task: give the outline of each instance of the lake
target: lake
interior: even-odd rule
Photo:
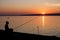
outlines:
[[[37,34],[43,35],[47,35],[52,36],[50,35],[60,36],[60,16],[0,16],[0,29],[3,29],[4,31],[4,26],[6,21],[9,21],[9,28],[13,28],[14,30],[14,31],[26,33]]]

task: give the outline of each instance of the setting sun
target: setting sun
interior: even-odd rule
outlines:
[[[45,14],[45,12],[42,12],[42,14]]]

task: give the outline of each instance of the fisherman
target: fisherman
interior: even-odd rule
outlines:
[[[9,22],[7,20],[5,26],[5,31],[8,31],[9,29],[9,25],[8,27]]]

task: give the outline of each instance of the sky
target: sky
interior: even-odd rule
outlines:
[[[3,13],[43,13],[41,12],[50,13],[60,13],[60,0],[0,0],[0,14]]]

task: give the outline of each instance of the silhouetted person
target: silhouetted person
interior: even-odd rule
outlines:
[[[10,22],[6,21],[5,28],[5,32],[13,32],[13,29],[9,28],[9,23]]]
[[[8,31],[9,29],[9,25],[8,27],[9,22],[7,20],[5,26],[5,31]]]

